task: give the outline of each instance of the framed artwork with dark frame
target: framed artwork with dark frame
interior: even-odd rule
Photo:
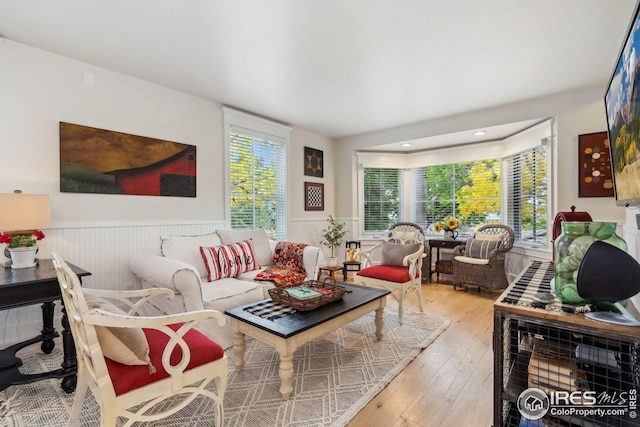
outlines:
[[[309,147],[304,147],[304,175],[307,176],[318,177],[323,178],[323,150],[314,149]]]
[[[324,184],[320,183],[305,182],[305,211],[324,211]]]
[[[579,135],[579,197],[614,197],[614,187],[610,156],[608,135],[606,131],[587,134]]]

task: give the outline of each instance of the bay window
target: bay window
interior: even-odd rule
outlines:
[[[432,231],[433,224],[451,216],[460,220],[462,233],[468,232],[480,225],[491,222],[495,223],[500,222],[500,161],[495,159],[488,160],[422,167],[411,169],[411,179],[413,191],[414,208],[413,221],[420,225],[427,231]]]
[[[434,234],[433,225],[450,216],[459,219],[461,224],[460,235],[471,235],[479,226],[490,223],[503,223],[514,229],[516,241],[531,246],[548,246],[547,231],[549,210],[549,163],[552,122],[548,120],[505,140],[455,148],[451,148],[404,155],[366,152],[358,153],[358,161],[361,166],[361,195],[362,235],[375,234],[388,229],[394,223],[400,221],[414,222],[422,227],[427,234]],[[459,159],[454,163],[449,162],[451,158]]]

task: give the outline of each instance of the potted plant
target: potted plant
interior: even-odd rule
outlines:
[[[337,265],[337,258],[335,255],[335,248],[339,247],[342,243],[343,239],[347,232],[344,228],[345,224],[337,221],[330,214],[327,219],[328,227],[322,231],[320,243],[330,249],[331,255],[327,261],[328,266],[332,267]]]
[[[0,244],[7,244],[7,249],[12,260],[12,268],[16,269],[32,267],[36,265],[35,260],[36,254],[38,249],[37,242],[43,239],[45,236],[43,232],[39,230],[35,230],[30,234],[15,235],[13,236],[7,233],[0,233]]]

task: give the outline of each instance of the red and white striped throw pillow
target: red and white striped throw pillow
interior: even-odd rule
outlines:
[[[260,268],[260,266],[255,259],[253,241],[251,239],[228,245],[224,245],[212,247],[200,247],[200,251],[207,269],[209,282],[229,277],[235,277],[244,272],[251,271]]]

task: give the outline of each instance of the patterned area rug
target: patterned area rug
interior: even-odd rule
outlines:
[[[376,340],[373,312],[337,330],[299,348],[294,355],[293,394],[289,401],[283,401],[279,392],[278,357],[273,348],[247,337],[246,362],[243,372],[235,372],[233,350],[226,350],[230,361],[229,382],[224,401],[225,427],[281,427],[344,426],[377,394],[450,324],[449,319],[405,310],[403,327],[399,325],[396,302],[389,301],[385,313],[384,337],[381,342]],[[68,395],[59,388],[60,380],[45,380],[27,385],[9,387],[0,394],[8,413],[3,415],[0,401],[0,426],[49,427],[66,426],[74,395]],[[146,425],[167,427],[214,426],[212,406],[208,399],[198,399],[174,417]],[[63,358],[58,344],[52,354],[31,353],[22,356],[24,373],[56,369]],[[99,426],[99,408],[89,391],[80,420],[80,426]]]

